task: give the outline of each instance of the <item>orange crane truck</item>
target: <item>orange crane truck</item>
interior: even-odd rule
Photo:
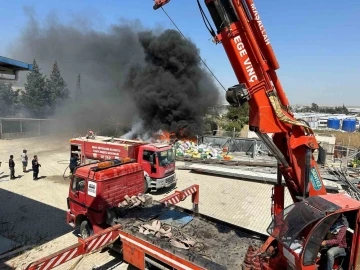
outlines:
[[[28,269],[42,269],[46,262],[46,270],[54,266],[54,258],[65,258],[70,254],[80,255],[105,245],[110,241],[117,239],[120,243],[124,260],[140,269],[147,269],[149,264],[161,269],[226,269],[277,270],[360,269],[360,202],[345,194],[327,194],[316,163],[311,153],[319,147],[314,134],[306,122],[294,118],[287,98],[276,73],[279,65],[273,51],[270,40],[253,0],[204,0],[216,29],[212,27],[198,0],[197,1],[201,14],[214,42],[222,44],[239,83],[226,91],[226,98],[231,105],[240,106],[246,102],[249,102],[249,127],[263,140],[278,162],[278,180],[273,189],[272,200],[272,221],[267,230],[269,236],[262,244],[261,237],[249,231],[244,235],[244,229],[230,225],[203,215],[197,216],[195,212],[191,212],[192,220],[177,233],[175,228],[175,239],[158,242],[155,235],[158,230],[157,220],[149,228],[140,227],[139,234],[129,227],[128,223],[133,224],[143,219],[138,211],[142,212],[146,207],[134,208],[121,218],[119,224],[104,230],[86,239],[79,239],[79,244],[72,249],[68,248],[45,259],[30,265]],[[337,257],[332,265],[327,265],[327,261],[331,258],[323,250],[324,242],[331,227],[339,217],[346,218],[348,222],[344,250]],[[179,199],[183,199],[189,190],[176,192],[171,199],[164,199],[168,205],[176,204]],[[294,203],[284,209],[285,186],[288,190]],[[162,8],[170,0],[155,0],[154,9]],[[185,234],[191,235],[192,239],[182,241],[176,237]],[[194,240],[203,243],[201,248],[194,245]],[[267,133],[274,133],[271,140]],[[128,215],[132,215],[132,219],[127,219]],[[183,249],[183,244],[190,249]]]
[[[70,140],[70,155],[77,154],[79,157],[80,164],[85,164],[92,160],[97,160],[99,161],[129,157],[136,160],[143,167],[144,171],[143,184],[144,182],[145,189],[155,193],[159,189],[176,185],[175,162],[175,154],[171,145],[163,143],[151,143],[134,140],[128,140],[120,138],[115,138],[103,136],[95,136],[91,134],[92,136],[74,138]]]

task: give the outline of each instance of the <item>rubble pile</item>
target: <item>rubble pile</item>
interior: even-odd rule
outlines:
[[[232,159],[232,157],[228,155],[227,155],[226,151],[218,147],[214,147],[210,144],[201,144],[197,145],[196,143],[189,141],[182,141],[180,140],[175,143],[175,152],[177,157],[191,158],[208,159],[216,159],[220,160],[225,159]]]

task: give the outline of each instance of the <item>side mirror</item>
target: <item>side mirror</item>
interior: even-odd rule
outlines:
[[[75,191],[74,196],[78,198],[79,196],[79,191],[77,191],[79,190]]]

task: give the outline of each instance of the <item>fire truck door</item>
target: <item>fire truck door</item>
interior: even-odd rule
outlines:
[[[142,165],[145,171],[149,173],[151,178],[151,174],[156,173],[156,164],[157,164],[156,160],[156,156],[154,151],[144,150],[143,151],[143,158]]]
[[[74,176],[72,182],[71,191],[70,206],[74,211],[75,212],[79,212],[86,211],[86,183],[85,179],[77,176]]]

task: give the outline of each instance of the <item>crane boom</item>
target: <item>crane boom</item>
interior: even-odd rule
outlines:
[[[239,83],[229,88],[226,93],[226,98],[231,106],[240,106],[246,102],[249,102],[249,129],[256,132],[260,139],[262,139],[279,163],[279,168],[294,202],[298,202],[306,197],[326,194],[326,190],[321,178],[317,165],[312,155],[313,151],[319,147],[313,132],[306,122],[295,119],[290,109],[289,102],[276,73],[279,66],[270,41],[253,0],[204,0],[216,29],[213,33],[214,42],[222,44]],[[276,214],[282,211],[284,206],[284,188],[281,184],[281,177],[278,177],[278,182],[274,189],[274,210]],[[155,0],[154,9],[158,9],[171,0]],[[269,138],[268,133],[273,133],[273,139]]]

